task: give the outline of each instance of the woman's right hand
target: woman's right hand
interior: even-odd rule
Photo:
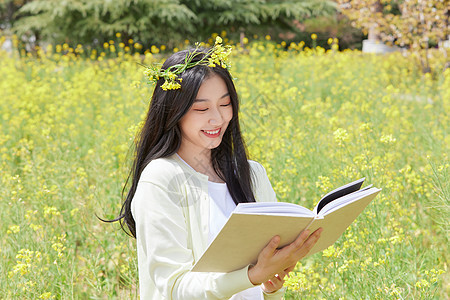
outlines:
[[[280,249],[277,249],[280,242],[280,236],[274,236],[263,250],[259,254],[257,263],[249,268],[248,273],[249,280],[255,285],[258,285],[266,282],[272,278],[279,277],[283,280],[284,276],[293,270],[297,262],[305,256],[316,243],[320,236],[323,228],[318,228],[313,234],[309,235],[310,231],[308,230],[303,231],[294,242]]]

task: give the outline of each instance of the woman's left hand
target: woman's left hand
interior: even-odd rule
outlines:
[[[284,281],[285,276],[289,276],[288,274],[294,269],[295,265],[291,267],[290,267],[283,271],[283,274],[277,274],[273,277],[267,281],[262,284],[262,288],[264,292],[269,293],[273,293],[282,288],[285,281],[285,279]]]

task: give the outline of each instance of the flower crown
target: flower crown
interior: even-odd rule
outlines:
[[[144,74],[148,77],[149,81],[157,82],[160,78],[164,78],[165,82],[161,87],[164,91],[173,90],[181,88],[182,78],[177,76],[187,69],[200,65],[211,67],[220,66],[223,68],[229,68],[228,57],[231,52],[231,46],[222,46],[222,37],[217,36],[213,47],[209,49],[206,53],[197,51],[201,46],[196,42],[196,48],[188,53],[188,54],[185,58],[184,63],[174,65],[164,70],[152,65],[146,67]],[[204,55],[200,60],[193,62],[193,59],[199,55]]]

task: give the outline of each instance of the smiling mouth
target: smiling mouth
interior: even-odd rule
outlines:
[[[220,127],[219,129],[211,131],[207,130],[202,130],[205,132],[211,135],[214,135],[220,132]]]
[[[221,128],[214,130],[200,130],[208,137],[215,138],[220,136],[221,130]]]

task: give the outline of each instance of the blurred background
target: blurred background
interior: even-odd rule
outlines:
[[[154,84],[145,77],[143,65],[160,65],[168,55],[201,42],[205,46],[212,45],[219,34],[232,49],[231,70],[240,99],[240,121],[250,157],[263,164],[279,200],[313,208],[320,197],[335,188],[362,177],[383,190],[333,246],[300,262],[286,282],[286,299],[449,299],[450,289],[449,261],[450,169],[450,134],[449,1],[444,0],[37,0],[0,0],[0,299],[138,299],[138,279],[135,240],[127,236],[117,224],[102,223],[96,216],[111,220],[119,214],[133,157],[134,139],[146,115]]]
[[[328,38],[338,38],[340,49],[363,49],[363,39],[369,39],[364,51],[389,51],[393,48],[373,45],[381,42],[389,46],[397,45],[403,48],[422,48],[443,46],[449,35],[449,22],[448,1],[442,0],[413,1],[395,0],[305,0],[301,1],[259,0],[139,0],[97,0],[93,1],[83,0],[64,1],[44,0],[0,0],[0,29],[3,35],[17,35],[21,46],[32,51],[36,45],[43,46],[49,44],[67,44],[71,47],[81,44],[90,49],[100,48],[119,32],[121,41],[135,51],[150,49],[152,45],[170,50],[182,47],[185,40],[196,41],[205,41],[214,33],[225,31],[231,43],[242,43],[263,38],[268,35],[276,42],[284,41],[287,46],[292,42],[304,41],[307,46],[311,46],[314,38],[317,46],[329,47]],[[143,48],[136,48],[129,44],[130,39],[140,44]]]

